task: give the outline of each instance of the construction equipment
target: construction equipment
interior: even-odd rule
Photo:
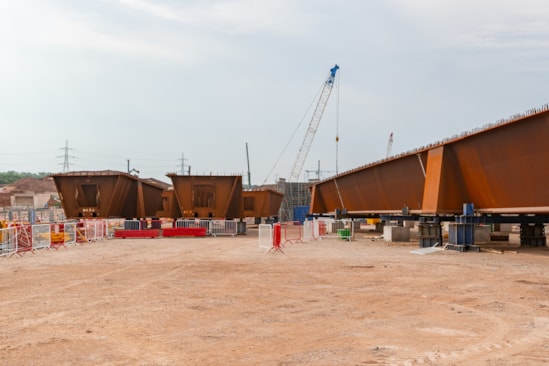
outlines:
[[[315,176],[316,174],[316,180],[321,180],[324,174],[333,174],[333,171],[323,170],[320,169],[320,160],[319,160],[317,165],[317,169],[313,170],[305,170],[305,171],[307,174],[307,181],[311,181],[310,175],[308,174],[313,173]]]
[[[320,96],[318,100],[303,141],[300,148],[288,180],[280,179],[277,185],[277,191],[284,193],[284,198],[280,208],[280,212],[279,217],[282,222],[291,221],[294,219],[294,209],[308,207],[310,203],[310,193],[308,187],[308,183],[298,181],[315,135],[329,98],[334,84],[336,73],[339,68],[337,64],[330,70],[329,76],[323,84],[320,92]]]
[[[306,159],[318,127],[331,93],[334,84],[336,73],[339,68],[337,64],[332,68],[330,69],[330,73],[321,90],[320,96],[310,122],[301,146],[289,177],[289,182],[297,182],[302,171],[304,163]]]

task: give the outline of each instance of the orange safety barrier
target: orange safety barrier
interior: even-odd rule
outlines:
[[[64,225],[65,224],[62,223],[58,224],[51,224],[50,245],[51,248],[57,249],[61,247],[67,247],[65,246],[66,238],[64,229]]]

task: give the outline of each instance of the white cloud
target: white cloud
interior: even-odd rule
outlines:
[[[538,49],[547,48],[549,45],[549,21],[544,21],[535,20],[530,22],[520,22],[511,24],[507,23],[495,23],[479,26],[471,32],[461,34],[456,37],[457,44],[461,44],[463,46],[467,46],[481,48],[497,48]]]
[[[4,53],[9,53],[10,49],[17,50],[29,45],[33,47],[39,46],[63,49],[74,51],[84,50],[131,56],[190,63],[195,63],[206,57],[216,48],[215,41],[202,39],[190,32],[177,32],[177,39],[160,31],[148,33],[146,29],[135,29],[125,26],[124,22],[114,23],[104,14],[98,12],[92,13],[80,12],[62,7],[57,4],[44,4],[36,1],[31,7],[18,2],[10,2],[9,6],[0,6],[0,31],[5,35],[0,37],[0,41],[4,46]],[[157,12],[162,13],[157,9],[153,9]]]
[[[452,46],[465,47],[487,47],[502,48],[517,47],[521,48],[534,47],[545,47],[549,38],[549,2],[538,0],[527,0],[519,2],[511,0],[485,0],[481,2],[470,0],[457,1],[449,0],[391,0],[392,8],[417,29],[422,32],[424,37]]]
[[[284,1],[268,2],[257,0],[242,0],[199,2],[172,3],[168,5],[161,5],[161,1],[139,0],[118,0],[123,4],[134,9],[139,10],[152,16],[182,23],[203,29],[232,34],[252,34],[258,32],[287,33],[293,33],[301,31],[306,25],[310,17],[300,12],[294,1]]]
[[[154,2],[143,0],[118,0],[123,4],[133,8],[139,10],[143,11],[157,17],[163,18],[169,20],[173,20],[181,22],[191,22],[192,18],[183,16],[173,9],[166,6],[159,5],[158,2]]]

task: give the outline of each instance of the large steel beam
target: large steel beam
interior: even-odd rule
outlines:
[[[182,214],[184,218],[212,218],[231,219],[243,217],[242,189],[242,176],[205,176],[187,175],[167,174],[172,181],[176,198]]]
[[[162,192],[168,186],[152,180],[141,179],[126,173],[111,171],[83,171],[55,174],[53,177],[66,217],[73,218],[99,217],[104,218],[114,217],[125,218],[138,218],[155,216],[157,210],[162,208]]]
[[[419,159],[414,155],[409,155],[389,162],[370,165],[313,185],[312,190],[311,208],[310,213],[329,213],[338,210],[353,213],[369,212],[390,213],[401,212],[404,207],[417,210],[421,209],[423,198],[423,190],[425,178],[422,167],[424,157]]]
[[[312,199],[310,212],[315,214],[328,213],[344,210],[350,213],[392,213],[401,211],[404,206],[411,212],[423,214],[458,214],[462,212],[464,203],[473,203],[477,211],[487,213],[516,213],[549,214],[549,122],[549,111],[545,109],[471,133],[380,162],[371,164],[320,182],[312,186]]]
[[[448,145],[457,159],[457,167],[463,178],[464,191],[461,197],[462,202],[472,202],[479,211],[497,213],[549,213],[549,138],[549,111],[544,111],[512,122],[491,128],[465,138],[460,139]]]
[[[270,217],[277,216],[284,196],[282,193],[272,190],[247,190],[249,191],[242,191],[244,215],[246,217]]]

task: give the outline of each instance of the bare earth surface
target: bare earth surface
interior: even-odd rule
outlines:
[[[549,251],[545,248],[523,249],[502,254],[442,251],[426,255],[412,254],[418,243],[387,243],[360,235],[351,243],[336,239],[284,245],[284,253],[268,253],[258,247],[257,232],[250,230],[246,236],[215,238],[117,239],[0,259],[0,310],[0,364],[7,365],[396,365],[535,365],[549,361]]]

